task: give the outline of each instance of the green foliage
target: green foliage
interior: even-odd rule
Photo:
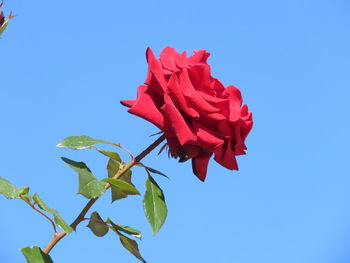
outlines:
[[[76,162],[67,158],[63,157],[60,158],[70,167],[78,173],[79,181],[79,187],[78,194],[81,194],[86,197],[90,199],[95,198],[100,196],[105,192],[104,183],[99,181],[92,173],[85,163],[81,162]]]
[[[111,224],[112,227],[117,230],[125,233],[126,234],[130,235],[137,238],[141,240],[142,236],[142,232],[136,229],[132,228],[131,227],[118,224],[113,223],[111,219],[109,217],[106,222],[107,223]]]
[[[149,175],[146,184],[146,192],[144,196],[143,203],[145,213],[148,220],[152,228],[153,235],[157,233],[163,224],[166,218],[167,214],[167,207],[165,202],[165,198],[162,190],[159,186],[155,181],[152,176]]]
[[[107,169],[109,179],[110,178],[113,178],[118,172],[120,168],[121,170],[121,165],[119,161],[117,161],[114,159],[110,158],[108,162]],[[123,192],[119,187],[112,185],[111,188],[112,202],[113,202],[120,199],[125,198],[129,195],[128,194]],[[131,170],[129,169],[118,179],[124,181],[127,183],[131,185],[133,185],[131,182]]]
[[[70,234],[73,230],[59,214],[58,211],[47,206],[45,202],[42,200],[38,194],[34,194],[33,198],[35,202],[41,209],[50,213],[53,214],[54,218],[54,222],[64,231],[69,234],[69,232]]]
[[[137,258],[143,262],[143,263],[147,263],[146,262],[141,255],[139,251],[137,242],[136,241],[125,236],[121,233],[119,232],[122,231],[126,233],[127,230],[126,229],[121,227],[121,225],[117,225],[113,223],[109,218],[107,221],[107,222],[111,224],[112,230],[119,236],[121,244],[131,253]],[[134,232],[134,234],[136,230],[141,236],[141,232],[137,230],[130,228],[128,229],[132,229]],[[130,230],[128,234],[132,235],[131,233]]]
[[[102,180],[104,182],[106,182],[119,189],[119,191],[120,191],[126,195],[140,195],[140,192],[132,185],[120,179],[107,178]]]
[[[83,135],[81,136],[70,136],[66,138],[62,141],[56,145],[56,147],[67,148],[71,149],[78,150],[89,148],[94,145],[105,142],[105,141],[97,139],[92,138],[88,136]]]
[[[9,199],[20,198],[20,196],[27,196],[30,200],[30,196],[28,195],[29,189],[29,187],[28,186],[20,188],[18,188],[13,185],[8,181],[5,179],[1,177],[0,178],[0,194],[2,194],[7,198]]]
[[[94,149],[106,156],[109,157],[114,160],[118,162],[121,162],[121,159],[118,153],[109,151],[107,151],[93,147],[90,148],[93,149]]]
[[[109,228],[107,225],[96,211],[92,213],[91,214],[89,223],[87,226],[96,236],[101,237],[107,234],[109,229]]]
[[[53,263],[53,262],[50,256],[42,252],[42,251],[39,247],[33,246],[31,247],[26,247],[21,249],[21,251],[25,257],[28,263]]]
[[[165,177],[169,179],[169,177],[163,173],[155,169],[145,166],[144,166],[147,170],[148,171],[152,173],[153,173],[164,176]]]

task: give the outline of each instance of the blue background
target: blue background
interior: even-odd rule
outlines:
[[[158,56],[161,49],[170,44],[179,51],[205,49],[211,53],[212,74],[226,85],[233,84],[241,89],[245,102],[253,113],[255,124],[247,140],[248,154],[238,158],[240,171],[228,171],[211,160],[206,182],[202,183],[192,174],[190,162],[180,164],[162,154],[158,158],[154,152],[143,162],[166,173],[172,180],[156,177],[165,193],[169,211],[167,222],[154,238],[143,214],[140,197],[134,196],[111,204],[109,195],[102,197],[91,211],[98,210],[104,218],[111,217],[114,221],[141,229],[145,235],[139,249],[150,263],[172,262],[307,263],[350,263],[350,223],[349,132],[350,2],[345,0],[316,0],[178,1],[151,0],[147,1],[42,1],[8,0],[4,8],[7,15],[11,9],[18,15],[11,23],[0,40],[1,60],[0,105],[1,175],[18,186],[30,185],[32,193],[38,192],[48,205],[59,210],[64,219],[71,222],[86,202],[85,198],[77,195],[77,176],[57,157],[64,156],[79,161],[85,161],[99,178],[105,177],[106,158],[91,151],[72,151],[55,148],[55,144],[67,136],[84,134],[120,143],[136,155],[154,140],[147,136],[158,131],[155,127],[143,120],[127,113],[119,100],[136,98],[136,87],[146,79],[145,49],[150,46]],[[0,263],[25,262],[18,249],[30,245],[45,246],[52,237],[51,224],[19,200],[10,200],[0,197]],[[82,223],[77,232],[63,239],[51,253],[55,262],[139,262],[124,249],[113,232],[102,238],[95,237]],[[134,168],[134,182],[143,193],[146,176],[141,168]]]

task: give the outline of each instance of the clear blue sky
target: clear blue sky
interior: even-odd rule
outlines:
[[[147,66],[144,55],[147,47],[151,47],[157,55],[164,46],[171,45],[179,51],[205,49],[211,52],[212,73],[226,85],[233,84],[239,87],[254,117],[255,125],[247,140],[248,154],[238,158],[240,171],[228,171],[214,162],[210,163],[206,182],[202,183],[192,174],[190,162],[182,164],[154,154],[145,159],[145,163],[166,173],[172,179],[157,178],[164,190],[169,210],[168,219],[158,235],[153,237],[142,211],[141,198],[134,196],[111,205],[107,195],[100,200],[93,209],[121,224],[126,224],[142,230],[144,235],[140,248],[143,255],[150,263],[200,262],[239,263],[350,263],[350,182],[349,171],[350,23],[350,2],[345,0],[185,1],[111,1],[43,1],[7,0],[4,9],[18,14],[0,39],[1,60],[0,69],[1,175],[19,186],[30,185],[32,193],[38,192],[49,205],[59,210],[65,219],[71,222],[86,202],[85,198],[77,195],[77,176],[57,157],[64,156],[79,161],[85,161],[100,179],[105,177],[105,159],[90,151],[71,151],[54,148],[57,143],[66,136],[83,134],[120,143],[136,154],[153,141],[148,135],[158,131],[154,126],[130,114],[119,104],[119,100],[135,98],[137,86],[145,80]],[[19,200],[10,200],[0,197],[0,263],[25,262],[18,249],[30,245],[45,246],[52,236],[50,224]],[[116,236],[110,233],[105,238],[96,238],[82,223],[77,233],[63,239],[51,254],[56,263],[79,262],[139,262],[122,248]],[[145,176],[142,170],[134,169],[134,182],[143,192]]]

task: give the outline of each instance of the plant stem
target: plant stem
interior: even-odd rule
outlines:
[[[116,174],[113,178],[116,179],[120,178],[125,172],[139,162],[154,149],[165,139],[165,135],[162,135],[142,152],[137,156],[134,158]],[[89,210],[93,205],[99,198],[100,197],[95,197],[97,198],[90,199],[88,202],[70,226],[75,230],[76,230],[77,225],[81,222],[85,220],[85,216]],[[58,234],[55,234],[54,238],[48,244],[43,251],[45,254],[49,254],[52,249],[63,237],[67,235],[68,234],[64,231],[63,231]],[[110,188],[111,184],[106,184],[105,187],[106,190]]]
[[[54,221],[46,214],[40,210],[35,207],[35,203],[32,203],[27,200],[21,195],[20,194],[20,198],[29,205],[29,206],[42,215],[48,220],[49,220],[53,227],[55,234],[56,236],[57,232],[56,225]]]

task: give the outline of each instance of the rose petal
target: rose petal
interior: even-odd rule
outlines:
[[[219,146],[215,152],[215,155],[214,160],[226,168],[232,170],[238,170],[238,167],[236,159],[233,152],[231,148],[231,141],[229,137],[228,139],[220,148]]]
[[[210,53],[206,52],[206,50],[196,50],[194,55],[190,56],[188,60],[188,63],[192,65],[194,65],[198,63],[206,63],[207,58],[210,56]]]
[[[162,65],[160,61],[155,57],[151,49],[149,47],[146,52],[146,55],[149,66],[149,73],[147,78],[145,82],[145,84],[150,84],[150,81],[153,75],[160,85],[164,92],[165,90],[166,92],[167,87],[165,78],[164,77]]]
[[[198,91],[202,91],[212,96],[215,95],[213,90],[211,86],[211,79],[210,66],[205,63],[201,63],[196,65],[189,68],[188,71],[189,78],[192,84],[195,88]]]
[[[199,116],[198,112],[196,111],[187,104],[183,95],[180,87],[178,78],[176,74],[177,73],[173,73],[170,78],[168,82],[168,89],[171,97],[178,109],[182,111],[190,117],[193,118],[197,119]]]
[[[197,121],[192,121],[192,124],[200,143],[199,146],[200,146],[212,149],[218,147],[224,143],[224,140],[214,135],[218,132],[216,132],[208,127],[201,124]]]
[[[158,109],[156,103],[159,99],[159,95],[154,91],[148,87],[143,85],[141,85],[138,89],[137,99],[130,109],[129,108],[128,112],[143,118],[157,126],[159,129],[163,129],[164,125],[164,119],[162,114]]]
[[[167,126],[171,127],[171,128],[175,133],[181,145],[183,145],[191,141],[195,141],[196,140],[196,136],[192,130],[189,125],[184,119],[172,101],[168,94],[164,94],[164,100],[165,104],[161,107],[162,112],[166,121]]]
[[[183,93],[187,99],[187,101],[191,103],[194,107],[196,110],[200,110],[204,112],[217,112],[221,110],[216,108],[215,108],[202,98],[194,88],[189,77],[188,73],[186,69],[184,69],[180,75],[180,85],[182,89]]]
[[[134,105],[135,101],[136,100],[124,100],[119,102],[121,103],[121,104],[127,107],[132,107]]]
[[[202,181],[204,181],[206,177],[208,165],[208,163],[212,155],[212,153],[208,153],[204,152],[198,156],[193,158],[192,161],[192,165],[193,173]]]
[[[179,70],[176,65],[176,58],[180,55],[175,49],[168,46],[163,49],[160,55],[160,60],[164,68],[165,68],[173,72],[175,72]]]

